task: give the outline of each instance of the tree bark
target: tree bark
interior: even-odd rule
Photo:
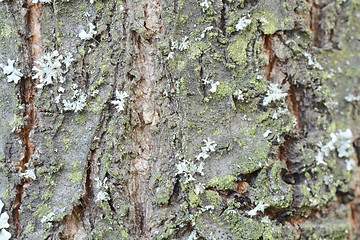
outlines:
[[[0,199],[5,205],[2,211],[10,215],[8,232],[16,239],[360,239],[360,193],[358,160],[360,155],[359,67],[360,57],[360,0],[208,0],[5,0],[0,2],[0,117]],[[8,60],[15,61],[13,68]],[[17,68],[21,73],[14,77]]]

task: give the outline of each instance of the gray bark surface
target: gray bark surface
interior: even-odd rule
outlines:
[[[0,87],[0,198],[5,205],[2,213],[9,213],[11,239],[303,239],[360,239],[360,212],[359,184],[360,128],[359,122],[360,80],[360,0],[155,0],[55,0],[49,1],[5,0],[0,2]],[[18,83],[12,81],[5,69],[9,60],[15,60],[14,67],[22,73]]]

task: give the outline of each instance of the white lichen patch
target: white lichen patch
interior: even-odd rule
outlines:
[[[264,138],[267,138],[272,132],[270,129],[266,131],[263,135]]]
[[[261,211],[259,212],[264,212],[265,208],[269,206],[268,204],[264,204],[262,200],[260,200],[257,206],[253,209],[247,212],[248,215],[250,216],[254,216],[258,213],[257,212]]]
[[[239,89],[237,89],[234,94],[237,98],[237,100],[241,101],[245,100],[245,96],[243,91]]]
[[[176,164],[176,166],[178,170],[177,174],[184,175],[184,182],[185,184],[191,181],[197,180],[193,177],[197,174],[204,175],[203,171],[204,167],[204,163],[202,160],[200,163],[196,163],[196,161],[200,161],[201,159],[205,160],[206,159],[210,156],[210,153],[216,151],[215,148],[217,145],[214,141],[209,138],[203,140],[204,144],[205,142],[205,146],[201,148],[201,153],[200,153],[196,156],[196,160],[182,160],[180,163]],[[199,182],[196,186],[195,191],[196,194],[200,193],[203,189],[204,185],[200,183]]]
[[[67,99],[65,99],[63,100],[64,110],[67,111],[71,111],[78,112],[84,109],[86,105],[86,94],[84,93],[80,90],[79,90],[74,93],[75,94],[71,97],[71,101]]]
[[[207,0],[203,0],[200,4],[201,8],[202,6],[202,11],[205,12],[208,8],[209,10],[209,8],[211,4],[212,3]]]
[[[89,30],[88,34],[83,28],[79,34],[80,39],[84,40],[88,40],[92,38],[93,38],[93,37],[97,32],[95,30],[95,26],[91,23],[89,23]]]
[[[215,151],[215,147],[218,145],[214,141],[209,138],[203,140],[205,144],[205,147],[201,147],[201,153],[199,153],[196,157],[197,160],[200,160],[202,158],[204,160],[209,157],[209,154],[207,153],[213,152]]]
[[[128,94],[124,91],[120,91],[116,90],[116,100],[110,102],[113,104],[114,104],[118,112],[120,112],[124,110],[125,100],[127,97],[128,99]]]
[[[33,70],[37,72],[33,77],[34,80],[39,79],[39,84],[35,87],[39,88],[43,88],[45,86],[54,84],[55,82],[64,83],[65,81],[63,74],[67,73],[71,64],[73,60],[71,53],[66,53],[66,58],[62,55],[56,50],[51,53],[46,54],[39,59],[39,60],[34,62],[39,66],[33,66]]]
[[[184,181],[185,184],[195,180],[194,175],[198,174],[203,175],[205,174],[203,172],[204,164],[203,162],[200,162],[198,165],[191,160],[184,160],[179,163],[176,166],[178,170],[177,174],[184,175],[185,180]]]
[[[251,19],[245,17],[245,16],[241,18],[240,18],[238,22],[235,27],[237,31],[240,31],[244,29],[250,24],[251,24]]]
[[[351,171],[353,168],[354,167],[356,166],[356,163],[354,159],[346,159],[345,161],[346,165],[346,169],[349,171]]]
[[[210,27],[206,27],[201,33],[199,37],[194,40],[196,41],[200,41],[205,37],[206,33],[207,32],[212,30],[213,28],[213,26],[208,26]]]
[[[50,222],[54,221],[55,213],[53,212],[51,212],[46,215],[47,216],[42,217],[40,221],[42,222],[40,223],[47,223],[47,226],[50,228],[52,225],[52,223]]]
[[[279,107],[279,108],[275,110],[274,114],[272,115],[272,119],[278,119],[280,116],[285,114],[289,112],[288,111],[286,108]]]
[[[336,133],[337,141],[335,142],[335,146],[337,150],[338,154],[338,157],[342,158],[343,157],[350,157],[354,152],[352,145],[352,131],[349,129],[345,130],[344,132],[340,130]]]
[[[194,192],[197,196],[198,195],[201,193],[203,193],[205,189],[205,185],[201,183],[198,183],[195,185]]]
[[[263,102],[263,106],[267,106],[268,105],[272,102],[275,102],[281,100],[287,96],[288,94],[281,89],[280,88],[278,84],[270,83],[269,88],[267,92],[267,96],[264,98]]]
[[[185,51],[184,50],[188,49],[188,48],[190,45],[189,40],[187,36],[186,36],[181,40],[183,41],[179,44],[179,48],[177,48],[181,51]]]
[[[0,64],[0,66],[3,70],[4,73],[7,77],[7,81],[9,82],[13,82],[16,84],[17,84],[23,75],[19,70],[14,67],[15,60],[12,60],[8,59],[8,65]]]
[[[344,97],[344,99],[348,102],[353,102],[360,101],[360,96],[355,96],[352,94],[350,94]]]
[[[352,133],[350,129],[345,130],[347,131],[342,131],[340,130],[336,133],[332,133],[330,134],[331,140],[327,143],[324,145],[320,142],[319,141],[318,146],[320,149],[316,157],[316,161],[318,165],[320,164],[327,165],[324,158],[329,156],[330,152],[336,150],[337,152],[337,156],[340,158],[349,158],[354,152],[354,150],[352,146]],[[350,165],[346,167],[350,169]]]
[[[11,238],[11,234],[4,228],[9,228],[10,226],[8,222],[9,218],[9,216],[6,212],[2,213],[1,213],[4,206],[4,204],[0,199],[0,214],[1,212],[0,219],[0,240],[9,240]]]
[[[210,85],[210,87],[211,87],[209,91],[212,93],[215,93],[219,84],[221,83],[217,81],[215,82],[211,79],[209,79],[208,75],[204,78],[206,79],[202,79],[203,83],[206,85]]]
[[[36,178],[35,171],[33,169],[29,169],[27,170],[23,173],[20,173],[19,175],[24,178],[27,179],[27,178],[31,178],[32,180],[36,180]]]
[[[323,70],[323,68],[315,59],[314,61],[312,57],[309,53],[305,52],[302,54],[307,58],[308,62],[308,65],[313,66],[315,68],[320,69],[318,70]]]
[[[189,236],[187,240],[195,240],[199,239],[199,237],[196,230],[193,230]]]
[[[106,176],[102,182],[98,177],[96,178],[95,179],[96,183],[96,187],[99,191],[96,195],[95,201],[98,202],[105,201],[110,199],[108,195],[107,191],[109,188],[107,184],[107,178]]]
[[[176,40],[171,40],[171,47],[170,47],[172,51],[175,50],[183,51],[187,49],[188,49],[189,45],[190,47],[189,39],[186,35],[181,41],[182,42],[180,42]]]

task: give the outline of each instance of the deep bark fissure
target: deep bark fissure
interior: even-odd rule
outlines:
[[[62,240],[71,239],[78,233],[80,229],[80,225],[83,221],[86,216],[89,221],[91,230],[95,229],[94,228],[94,217],[91,208],[95,205],[93,180],[92,178],[94,175],[95,170],[94,168],[97,157],[98,159],[97,153],[101,146],[106,133],[109,123],[111,119],[111,106],[109,102],[106,107],[102,111],[101,118],[97,126],[96,133],[100,133],[98,139],[94,138],[89,154],[87,163],[85,179],[85,194],[79,201],[80,204],[74,206],[70,215],[65,216],[63,222],[64,228],[60,235]],[[108,202],[110,207],[113,212],[117,212],[116,211],[112,204],[112,198]],[[85,229],[85,225],[83,224],[83,228]],[[107,193],[111,196],[110,192]],[[118,68],[116,67],[116,73]],[[113,95],[115,94],[113,90]],[[105,174],[108,176],[108,173]],[[116,77],[115,80],[116,83]]]
[[[265,35],[263,39],[264,39],[264,48],[268,55],[268,64],[266,67],[266,72],[265,72],[267,81],[270,81],[272,77],[271,75],[275,64],[276,64],[277,59],[271,45],[272,39],[272,35]]]
[[[87,168],[86,172],[85,187],[85,193],[83,197],[79,200],[80,204],[73,207],[71,214],[64,217],[64,221],[63,222],[64,228],[60,235],[60,239],[65,240],[70,239],[74,239],[74,236],[78,233],[80,228],[80,224],[83,220],[85,216],[85,212],[89,207],[93,198],[93,191],[91,175],[93,171],[93,161],[95,150],[91,150],[89,155]],[[87,220],[89,220],[91,229],[90,232],[94,227],[93,217],[90,211]]]
[[[226,0],[222,0],[222,5],[220,21],[220,28],[224,36],[226,36],[226,6],[228,3],[228,1]]]
[[[305,97],[305,93],[303,88],[292,81],[291,77],[285,69],[287,62],[282,62],[277,56],[273,44],[274,38],[278,37],[279,41],[286,47],[290,49],[294,55],[294,52],[288,45],[284,44],[284,39],[280,34],[276,35],[268,35],[264,36],[264,48],[268,55],[269,61],[266,70],[266,79],[270,82],[275,82],[278,84],[285,84],[289,86],[289,89],[287,90],[288,96],[286,96],[288,108],[296,120],[296,128],[298,136],[301,138],[305,137],[305,132],[306,121],[303,106],[303,101]],[[282,180],[291,186],[291,191],[294,199],[296,189],[295,189],[294,185],[299,184],[304,180],[304,173],[300,173],[299,166],[293,163],[292,159],[297,157],[294,152],[295,144],[299,141],[294,134],[291,133],[284,136],[284,142],[280,144],[277,155],[277,158],[285,163],[288,169],[281,173]],[[288,222],[294,226],[298,226],[298,240],[301,236],[301,229],[299,223],[307,218],[292,216],[291,208],[280,211],[269,208],[265,210],[265,214],[271,219],[281,222]],[[277,79],[273,80],[274,77],[279,70],[283,74],[282,79]]]
[[[355,185],[355,189],[352,194],[353,199],[350,199],[350,210],[351,208],[350,222],[352,226],[351,235],[349,235],[355,238],[359,236],[358,231],[356,231],[357,228],[360,224],[360,218],[359,214],[360,210],[360,181],[358,177]],[[356,138],[353,143],[353,148],[354,146],[356,157],[358,167],[360,164],[360,138]]]
[[[292,114],[293,114],[297,121],[296,124],[297,130],[300,135],[306,135],[306,127],[305,129],[306,124],[305,123],[304,112],[302,108],[302,104],[301,100],[305,98],[303,88],[299,87],[292,83],[293,82],[289,79],[287,82],[291,85],[290,86],[288,98],[288,102],[291,109]]]
[[[321,47],[322,43],[322,41],[321,40],[324,34],[320,23],[321,15],[321,11],[320,7],[316,5],[313,1],[314,0],[308,0],[308,2],[311,8],[310,9],[310,18],[311,16],[310,24],[310,28],[314,34],[313,43],[313,45],[317,47]]]
[[[202,53],[200,57],[199,57],[200,73],[199,71],[200,79],[200,91],[203,95],[205,98],[207,95],[206,90],[206,86],[204,80],[208,80],[208,75],[204,76],[204,71],[203,62],[202,57],[203,59],[203,54]]]
[[[321,21],[322,17],[323,19],[323,14],[322,10],[326,5],[326,3],[325,3],[321,5],[316,4],[314,0],[306,0],[307,2],[310,6],[310,28],[314,35],[313,42],[312,41],[313,46],[320,48],[324,46],[326,44],[325,33],[325,29],[324,31]]]
[[[276,71],[280,71],[284,76],[283,80],[282,80],[281,84],[289,84],[290,88],[289,87],[287,99],[289,109],[293,115],[296,119],[296,125],[297,131],[300,135],[304,135],[305,122],[303,109],[302,108],[303,104],[302,101],[305,96],[304,95],[303,88],[293,83],[291,78],[288,74],[283,68],[286,64],[286,62],[281,62],[277,56],[273,48],[272,43],[274,37],[277,36],[281,43],[285,40],[279,35],[265,35],[263,39],[264,39],[264,48],[267,53],[269,58],[269,62],[266,68],[266,79],[271,82]],[[288,45],[283,44],[288,48]]]
[[[23,119],[25,120],[25,123],[18,134],[25,147],[24,152],[18,164],[19,172],[22,173],[26,171],[32,156],[35,151],[35,145],[30,136],[32,132],[36,127],[37,119],[37,112],[35,106],[36,83],[31,76],[26,76],[20,79],[20,103],[24,105]],[[24,44],[24,52],[26,55],[28,65],[27,67],[31,70],[41,55],[41,3],[33,4],[32,0],[28,0],[23,4],[29,9],[24,27],[27,33],[25,36],[21,36]],[[21,233],[20,218],[20,209],[22,201],[22,196],[24,192],[24,185],[30,183],[30,179],[22,180],[20,184],[16,186],[17,192],[13,205],[13,212],[15,223],[17,237],[19,237]]]
[[[82,222],[85,216],[85,211],[89,210],[94,201],[94,197],[93,182],[91,178],[94,170],[94,163],[96,155],[97,149],[99,149],[103,134],[102,134],[100,138],[99,142],[95,149],[90,150],[90,153],[88,158],[86,170],[85,185],[85,193],[83,197],[79,200],[80,204],[74,206],[70,215],[65,216],[63,222],[64,228],[60,235],[62,240],[69,239],[73,239],[78,232],[80,228],[80,222]],[[94,229],[94,225],[92,213],[91,211],[88,211],[88,219],[90,223],[91,230]]]

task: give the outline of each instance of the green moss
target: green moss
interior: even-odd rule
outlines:
[[[214,92],[215,96],[227,97],[231,96],[230,95],[234,90],[234,85],[224,82],[220,82],[218,86],[217,87],[215,94]]]
[[[178,20],[178,21],[181,25],[186,24],[189,18],[189,16],[187,15],[179,15]]]
[[[110,71],[110,66],[106,64],[105,64],[101,66],[101,71],[102,75],[107,75]]]
[[[50,207],[46,204],[42,204],[42,205],[37,206],[37,210],[35,211],[35,215],[39,217],[40,219],[46,216],[51,212],[52,212],[52,208]]]
[[[246,239],[250,240],[261,239],[264,230],[263,225],[259,222],[250,218],[251,219],[245,219],[247,220],[234,216],[232,216],[230,221],[231,225],[230,230],[235,240]]]
[[[24,126],[24,122],[22,118],[23,117],[17,116],[19,115],[14,114],[14,118],[12,122],[11,121],[9,125],[13,128],[18,128]]]
[[[188,84],[182,76],[179,81],[179,88],[177,88],[177,90],[178,94],[182,94],[181,95],[185,96],[187,95],[189,90],[188,88]]]
[[[207,42],[201,41],[199,42],[192,43],[188,51],[190,59],[194,60],[198,59],[202,55],[210,51],[211,47],[211,44]]]
[[[88,116],[84,113],[80,113],[80,115],[76,118],[76,122],[81,124],[85,124],[88,120]]]
[[[260,172],[256,180],[254,189],[253,190],[254,198],[258,200],[258,201],[262,200],[265,204],[269,204],[271,207],[280,208],[285,208],[289,207],[293,200],[293,197],[291,191],[291,185],[287,184],[282,180],[281,175],[282,171],[287,168],[284,163],[280,161],[274,161],[270,171],[264,168]],[[274,197],[275,192],[277,197],[275,199]]]
[[[221,177],[217,177],[210,179],[207,185],[209,187],[213,187],[219,190],[230,190],[235,188],[235,186],[234,185],[238,178],[232,175],[228,174]]]
[[[283,18],[280,20],[276,15],[274,12],[264,11],[259,14],[257,14],[257,16],[261,23],[261,30],[262,30],[264,34],[269,35],[273,34],[277,31],[279,30],[292,29],[294,25],[294,21],[291,18],[287,17]]]
[[[64,147],[64,151],[67,152],[70,150],[71,140],[69,138],[65,137],[64,138],[63,136],[62,141],[65,145]]]
[[[34,221],[29,221],[27,224],[26,229],[25,227],[24,234],[27,235],[33,233],[35,230],[35,226],[33,222]]]
[[[77,182],[77,184],[81,183],[83,174],[80,172],[72,172],[74,173],[69,173],[68,176],[69,180],[73,183],[76,184]]]
[[[53,193],[52,191],[48,190],[41,196],[42,201],[43,200],[46,201],[52,198],[54,194]]]
[[[209,191],[205,191],[205,197],[207,201],[208,201],[210,205],[214,206],[216,208],[222,205],[222,199],[216,191],[215,191],[207,190]]]
[[[44,177],[45,181],[44,185],[47,186],[54,186],[55,184],[55,182],[51,175],[46,174]]]
[[[201,205],[202,203],[200,196],[193,192],[190,192],[189,195],[190,205],[193,209],[194,208]]]
[[[318,224],[308,224],[308,223],[301,225],[302,232],[301,236],[305,239],[312,240],[317,240],[324,239],[324,236],[330,236],[328,237],[335,240],[339,240],[346,239],[351,231],[351,227],[350,223],[340,222],[326,222],[328,223]]]
[[[82,182],[83,176],[83,168],[81,164],[82,163],[78,161],[74,161],[70,169],[70,171],[68,175],[68,178],[72,183],[76,184],[80,184]]]
[[[221,135],[221,132],[219,128],[217,129],[212,133],[214,134],[212,135],[217,136]]]
[[[242,65],[247,64],[248,60],[247,52],[247,48],[249,44],[252,37],[250,33],[246,34],[247,33],[241,33],[238,37],[236,41],[230,44],[228,48],[227,48],[229,55],[233,61],[235,61],[237,64]]]
[[[170,180],[160,180],[159,182],[160,186],[156,191],[155,197],[156,195],[156,202],[160,204],[166,204],[168,203],[173,192],[174,183]]]
[[[234,141],[238,144],[239,148],[241,148],[246,145],[247,142],[243,139],[241,139],[235,138]]]
[[[95,6],[97,11],[101,11],[104,7],[104,5],[103,1],[95,1]]]

